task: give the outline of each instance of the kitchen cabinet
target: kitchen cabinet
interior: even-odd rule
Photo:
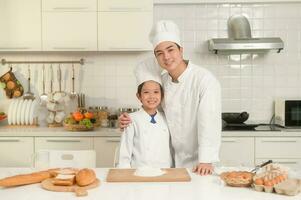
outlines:
[[[117,157],[117,152],[119,147],[120,141],[120,137],[95,137],[94,140],[94,148],[96,152],[97,157],[96,166],[99,167],[114,167],[114,158]]]
[[[93,148],[93,137],[36,137],[35,140],[35,152],[36,152],[43,149],[62,150],[92,150]]]
[[[254,164],[254,138],[250,137],[223,137],[222,140],[220,151],[220,159],[221,165],[226,166],[253,166]]]
[[[31,167],[32,165],[33,159],[32,161],[34,150],[34,142],[32,137],[0,137],[0,167]]]
[[[27,0],[25,4],[23,0],[0,0],[0,25],[1,29],[0,34],[0,51],[40,51],[41,49],[41,4],[40,0]]]
[[[148,38],[149,33],[151,29],[153,16],[152,17],[152,12],[98,12],[98,20],[99,24],[98,28],[99,50],[104,51],[132,51],[151,50],[152,46]]]
[[[98,10],[101,11],[152,11],[153,7],[153,0],[125,0],[127,1],[121,0],[98,0]]]
[[[300,149],[301,145],[301,138],[297,137],[265,137],[261,138],[256,138],[255,149],[256,149],[256,153],[255,155],[256,159],[256,163],[261,163],[264,161],[271,159],[275,162],[281,164],[285,165],[294,169],[300,169],[301,165],[301,153]]]
[[[46,51],[96,51],[97,49],[97,12],[43,12],[43,50]]]

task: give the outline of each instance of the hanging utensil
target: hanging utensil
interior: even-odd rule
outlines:
[[[47,95],[45,92],[45,66],[43,63],[42,74],[42,94],[40,96],[40,101],[41,99],[40,104],[42,105],[46,105],[48,96]]]
[[[31,92],[30,87],[30,82],[31,78],[30,73],[31,75],[30,66],[29,64],[28,66],[28,91],[24,94],[23,98],[26,99],[34,100],[35,98],[33,93]]]
[[[70,94],[70,98],[72,99],[76,98],[77,95],[75,91],[75,85],[74,87],[75,83],[75,77],[74,68],[74,64],[72,64],[72,90]]]
[[[55,101],[60,101],[65,95],[66,97],[66,93],[62,91],[62,78],[61,67],[59,64],[57,72],[57,79],[59,83],[59,91],[54,92],[54,93],[53,97]]]

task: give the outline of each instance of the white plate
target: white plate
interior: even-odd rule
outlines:
[[[25,111],[29,100],[25,99],[27,100],[24,100],[23,105],[21,110],[21,114],[20,123],[21,125],[25,125],[25,113],[26,115]]]
[[[12,115],[12,124],[15,125],[17,124],[17,117],[19,105],[21,101],[22,100],[17,100],[17,101],[14,106],[13,108]]]
[[[12,113],[13,107],[17,100],[12,100],[9,106],[8,115],[8,124],[11,125],[12,123]]]
[[[29,124],[32,125],[34,120],[35,115],[36,117],[37,107],[38,103],[37,100],[34,100],[32,104],[30,109],[29,120]]]
[[[24,119],[25,123],[23,124],[29,125],[29,118],[30,108],[33,101],[32,100],[28,100],[28,101],[25,112],[25,121]]]
[[[24,106],[24,100],[22,100],[24,99],[20,100],[19,106],[17,110],[16,120],[16,124],[19,125],[21,125],[21,116],[22,112],[21,114],[22,107]]]

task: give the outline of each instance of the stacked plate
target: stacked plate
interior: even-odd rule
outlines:
[[[8,111],[8,124],[11,125],[33,125],[35,122],[35,120],[34,120],[37,116],[37,112],[38,104],[37,100],[31,100],[25,99],[27,100],[21,99],[14,99],[10,104]]]

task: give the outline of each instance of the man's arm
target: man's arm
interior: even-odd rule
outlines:
[[[221,90],[219,82],[215,78],[210,77],[210,79],[206,82],[206,86],[201,93],[198,114],[198,141],[199,145],[198,154],[199,164],[195,168],[195,172],[201,175],[207,175],[213,173],[213,167],[212,162],[219,162],[219,152],[221,141]]]

